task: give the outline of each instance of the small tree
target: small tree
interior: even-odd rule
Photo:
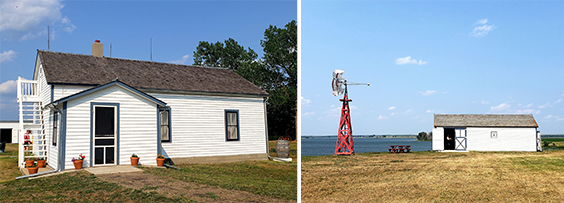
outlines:
[[[427,133],[425,132],[420,132],[417,136],[417,140],[426,140],[427,138]]]

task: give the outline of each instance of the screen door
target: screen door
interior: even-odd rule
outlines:
[[[116,155],[116,107],[112,106],[94,106],[94,141],[94,165],[115,165]]]

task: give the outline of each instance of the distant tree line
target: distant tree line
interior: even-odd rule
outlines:
[[[259,87],[269,93],[270,96],[267,102],[267,114],[269,139],[276,139],[279,137],[289,135],[293,141],[296,139],[297,90],[297,24],[294,19],[282,28],[270,25],[264,32],[264,38],[260,43],[263,48],[264,54],[261,58],[250,47],[246,49],[240,45],[235,40],[230,38],[222,42],[211,43],[204,41],[200,41],[194,52],[194,65],[219,67],[228,68],[235,72]]]
[[[417,140],[424,141],[432,141],[432,132],[427,133],[425,132],[420,132],[417,136]]]

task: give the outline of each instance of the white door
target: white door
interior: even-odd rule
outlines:
[[[456,129],[455,130],[455,150],[467,150],[467,136],[466,129],[462,128],[458,128]]]
[[[115,106],[107,106],[97,105],[99,106],[94,106],[93,131],[94,136],[93,140],[94,156],[94,165],[116,165],[116,136],[117,128],[116,130],[117,118],[117,111]]]

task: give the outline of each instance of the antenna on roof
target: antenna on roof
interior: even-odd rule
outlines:
[[[112,57],[112,44],[110,42],[110,57]]]
[[[152,62],[152,39],[151,37],[150,44],[150,59]]]
[[[50,33],[49,27],[48,25],[48,50],[50,50],[50,42],[49,39],[50,41],[50,36],[49,31]]]
[[[349,102],[352,102],[352,100],[348,98],[348,92],[347,85],[365,85],[369,86],[369,83],[358,83],[348,82],[343,75],[344,71],[342,70],[335,69],[333,73],[332,87],[334,96],[340,95],[344,93],[343,99],[339,99],[343,103],[341,111],[341,116],[338,133],[337,141],[335,151],[335,155],[355,155],[354,146],[352,132],[352,126],[350,118],[350,113]]]

